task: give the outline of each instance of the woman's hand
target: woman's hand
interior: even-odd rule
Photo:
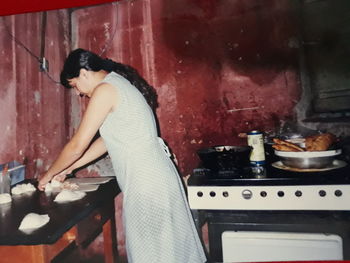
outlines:
[[[41,191],[44,191],[47,183],[50,182],[51,178],[52,177],[47,174],[44,175],[39,177],[38,185],[38,189]]]
[[[53,177],[48,175],[49,174],[44,174],[41,178],[39,177],[38,189],[41,191],[44,191],[45,189],[46,184],[53,180],[60,181],[58,182],[62,182],[66,179],[66,175],[71,174],[72,170],[73,169],[67,168],[68,169],[64,170],[58,174]]]
[[[57,180],[55,181],[63,182],[66,178],[66,176],[72,173],[72,170],[71,169],[67,169],[58,174],[54,176],[52,180]]]

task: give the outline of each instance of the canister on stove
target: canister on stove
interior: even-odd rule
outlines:
[[[252,150],[250,156],[250,162],[253,167],[262,166],[265,164],[265,155],[264,146],[263,133],[259,131],[255,130],[250,132],[247,135],[248,141],[248,145],[252,147]]]

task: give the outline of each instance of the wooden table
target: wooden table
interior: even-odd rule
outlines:
[[[68,255],[72,250],[78,250],[84,248],[102,232],[104,240],[104,248],[105,262],[111,263],[116,262],[117,252],[115,221],[114,199],[120,191],[116,182],[115,177],[112,180],[99,186],[98,190],[89,193],[82,199],[67,203],[57,203],[53,201],[57,193],[48,194],[44,192],[38,192],[27,193],[17,196],[13,194],[11,204],[0,204],[0,262],[4,263],[29,262],[38,263],[55,261],[64,262],[64,257]],[[29,234],[18,230],[20,223],[25,215],[32,212],[39,214],[48,214],[51,220],[42,227]]]

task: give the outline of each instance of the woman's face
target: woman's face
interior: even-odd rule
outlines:
[[[71,79],[68,79],[69,85],[75,89],[77,95],[87,96],[90,97],[91,93],[93,87],[89,87],[91,86],[91,81],[88,81],[88,75],[86,70],[81,70],[79,76]]]
[[[79,79],[79,77],[75,77],[77,78],[70,79],[68,80],[69,84],[72,88],[74,88],[75,91],[77,95],[87,95],[84,92],[84,88],[82,87],[81,82]]]

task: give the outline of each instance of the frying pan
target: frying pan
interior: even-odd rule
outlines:
[[[220,170],[225,170],[233,168],[243,168],[249,166],[250,162],[249,163],[249,158],[252,148],[249,146],[228,146],[218,145],[220,146],[215,146],[207,148],[204,148],[197,150],[197,154],[199,157],[204,167],[215,171]]]

